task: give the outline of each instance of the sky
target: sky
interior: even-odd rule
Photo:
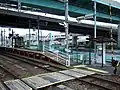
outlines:
[[[120,2],[120,0],[113,0],[119,2]]]
[[[19,36],[24,36],[25,34],[29,34],[29,29],[19,28],[11,28],[10,34],[11,32],[12,34],[12,30],[16,33],[14,34],[19,34]],[[61,33],[62,32],[58,32],[47,30],[42,30],[42,35],[45,36],[46,36],[50,33],[52,33],[52,35],[58,34],[57,35]],[[9,35],[9,28],[5,27],[7,28],[0,27],[0,31],[2,30],[3,32],[5,30],[6,37],[7,36]],[[37,28],[34,32],[33,29],[30,29],[30,33],[35,34],[38,32]],[[41,35],[41,31],[40,29],[40,33]],[[0,32],[0,33],[1,33],[2,32]]]

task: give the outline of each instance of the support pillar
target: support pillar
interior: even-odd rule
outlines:
[[[12,49],[13,47],[13,41],[14,33],[12,29],[12,31]]]
[[[40,49],[40,45],[39,34],[39,15],[37,20],[38,28],[38,51]]]
[[[3,31],[1,29],[1,46],[3,46]]]
[[[30,31],[31,25],[31,21],[29,19],[29,49],[30,47],[31,40],[30,37],[31,39]]]
[[[66,44],[67,54],[68,52],[68,32],[69,28],[68,21],[68,0],[65,0],[65,30],[66,40]]]
[[[21,0],[18,0],[18,12],[21,12]]]
[[[118,48],[120,48],[120,24],[119,24],[118,28],[118,32],[117,35],[118,33],[118,38],[117,42],[118,44]]]
[[[94,38],[96,38],[96,0],[94,0]],[[97,52],[96,48],[97,50],[96,45],[96,41],[94,41],[94,56],[95,54],[94,59],[94,63],[96,63],[96,56],[97,58],[96,53]]]

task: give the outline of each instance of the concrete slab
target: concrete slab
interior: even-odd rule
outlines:
[[[106,64],[106,65],[103,66],[105,67],[101,67],[101,64],[95,64],[91,65],[78,65],[73,67],[78,68],[80,68],[81,67],[95,72],[104,73],[106,74],[110,72],[106,71],[109,69],[106,70],[107,69],[103,70],[101,69],[103,69],[107,67],[107,68],[111,68],[113,66],[111,66]],[[110,71],[111,70],[113,69],[110,69]]]
[[[59,72],[70,75],[71,76],[78,78],[86,76],[85,74],[81,74],[81,73],[70,70],[65,70],[63,71],[59,71]]]
[[[43,75],[39,75],[39,77],[45,78],[46,77],[50,77],[54,79],[59,80],[61,82],[69,80],[74,79],[74,77],[67,75],[57,72],[52,72],[54,73],[50,73]]]
[[[87,67],[83,67],[89,70],[95,71],[96,72],[105,73],[106,74],[110,72],[104,70],[93,68]]]
[[[36,90],[40,88],[41,88],[51,85],[51,82],[48,80],[46,80],[40,77],[34,76],[32,77],[21,79],[23,80],[29,85],[35,89]]]
[[[25,84],[25,83],[18,79],[14,80],[12,80],[4,82],[7,86],[9,88],[11,89],[9,90],[32,90],[32,88]]]
[[[74,79],[73,77],[66,75],[56,72],[51,73],[41,74],[31,77],[21,79],[25,81],[25,82],[36,90],[41,88],[49,86],[55,84],[65,81],[69,80]]]
[[[73,71],[83,74],[88,75],[95,74],[95,72],[86,70],[74,68],[75,69],[70,69]]]
[[[2,85],[4,84],[0,83],[0,90],[8,90]]]

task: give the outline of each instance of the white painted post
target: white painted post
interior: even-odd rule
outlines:
[[[58,50],[57,50],[54,52],[57,60],[58,62],[59,52]]]
[[[45,45],[43,43],[43,54],[45,51]]]
[[[68,55],[68,59],[66,61],[66,66],[70,66],[70,55]]]
[[[104,42],[103,45],[103,64],[106,64],[105,56],[106,54],[106,47]]]
[[[68,66],[68,60],[66,60],[66,66]]]
[[[66,62],[66,66],[68,66],[68,63],[67,65],[68,61],[67,59]]]
[[[43,53],[45,53],[45,38],[43,38]]]
[[[57,62],[58,60],[58,50],[57,52]]]
[[[70,55],[68,55],[68,66],[70,66]]]

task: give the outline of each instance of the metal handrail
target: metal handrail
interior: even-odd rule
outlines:
[[[52,49],[49,47],[45,45],[43,45],[43,51],[45,53],[45,52],[48,52],[53,55],[57,58],[57,61],[59,61],[61,59],[64,60],[66,62],[65,64],[66,64],[66,66],[70,66],[70,55],[68,55],[64,53],[59,51],[59,50],[56,49],[53,49],[53,48]],[[53,49],[53,50],[52,50]]]

